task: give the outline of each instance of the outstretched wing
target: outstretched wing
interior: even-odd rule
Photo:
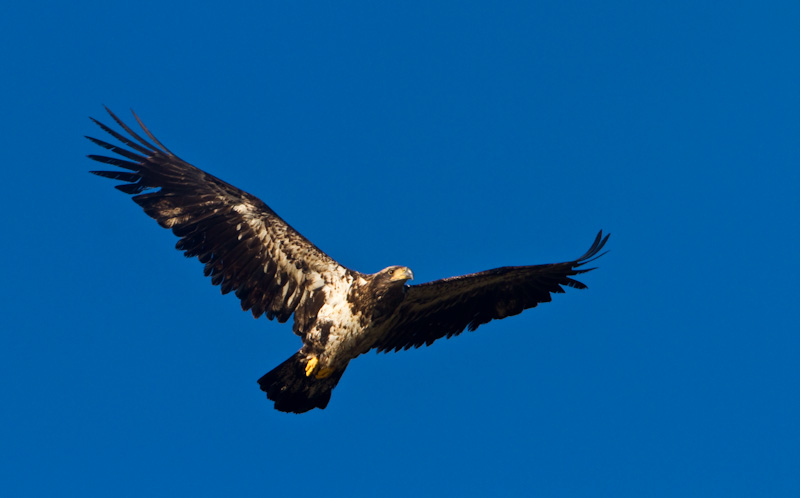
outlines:
[[[136,133],[106,108],[110,115],[130,136],[124,136],[92,118],[95,123],[127,147],[121,147],[90,137],[86,137],[96,144],[117,154],[122,158],[93,155],[87,157],[100,162],[119,167],[128,171],[91,171],[97,175],[126,182],[115,187],[126,193],[163,227],[170,229],[180,238],[175,247],[189,257],[197,257],[205,266],[204,272],[214,285],[219,285],[223,294],[234,291],[244,310],[250,310],[255,317],[262,315],[284,322],[296,311],[294,331],[302,336],[306,323],[315,316],[325,299],[327,283],[345,278],[351,272],[334,261],[286,223],[259,199],[193,166],[174,155],[151,134],[134,113],[134,117],[152,143]]]
[[[393,315],[387,327],[387,333],[374,346],[379,351],[399,350],[429,345],[439,338],[457,335],[467,329],[471,331],[494,319],[500,319],[518,314],[541,303],[551,301],[551,293],[564,293],[563,285],[580,289],[587,288],[584,284],[570,277],[593,270],[579,267],[603,255],[598,254],[608,240],[608,234],[604,239],[601,231],[586,254],[573,261],[561,263],[529,266],[499,268],[472,274],[448,278],[409,287],[404,300]]]

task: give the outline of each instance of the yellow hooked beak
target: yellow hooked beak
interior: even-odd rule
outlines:
[[[401,267],[394,270],[390,279],[392,281],[405,281],[414,279],[413,272],[409,268],[405,267]]]

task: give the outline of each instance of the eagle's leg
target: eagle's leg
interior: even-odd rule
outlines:
[[[308,361],[305,368],[305,373],[307,377],[314,375],[316,379],[323,379],[329,377],[334,371],[334,369],[329,367],[323,367],[315,372],[316,368],[319,363],[319,359],[315,356],[311,356]]]
[[[307,377],[312,375],[319,361],[317,357],[315,356],[311,356],[308,361],[305,368],[305,372]]]
[[[323,379],[329,377],[334,371],[334,369],[329,367],[323,367],[319,369],[315,375],[316,379]]]

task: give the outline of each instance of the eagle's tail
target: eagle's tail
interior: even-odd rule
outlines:
[[[305,369],[309,359],[303,352],[298,352],[262,377],[258,381],[262,391],[266,392],[268,399],[275,401],[275,409],[285,412],[296,413],[303,413],[315,408],[325,409],[330,399],[331,392],[338,382],[344,372],[344,368],[335,371],[325,378],[318,379],[313,375],[307,377]]]

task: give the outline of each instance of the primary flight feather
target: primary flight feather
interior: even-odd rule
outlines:
[[[580,267],[598,257],[609,236],[599,233],[589,250],[577,259],[563,263],[501,268],[409,286],[405,283],[414,277],[409,267],[390,266],[374,274],[365,274],[343,267],[292,228],[259,199],[181,160],[158,141],[134,113],[135,118],[147,138],[142,137],[106,108],[127,136],[91,119],[124,146],[89,137],[91,141],[119,156],[89,155],[92,160],[118,167],[124,171],[91,171],[95,174],[124,182],[115,187],[126,193],[163,227],[170,229],[179,239],[175,247],[204,264],[204,272],[224,294],[233,291],[247,312],[284,322],[294,315],[293,332],[302,338],[303,346],[298,352],[257,381],[279,411],[301,413],[316,408],[324,409],[350,360],[372,349],[386,352],[428,345],[440,338],[449,337],[550,301],[552,293],[564,293],[562,285],[582,289],[587,286],[570,277],[592,270]]]

